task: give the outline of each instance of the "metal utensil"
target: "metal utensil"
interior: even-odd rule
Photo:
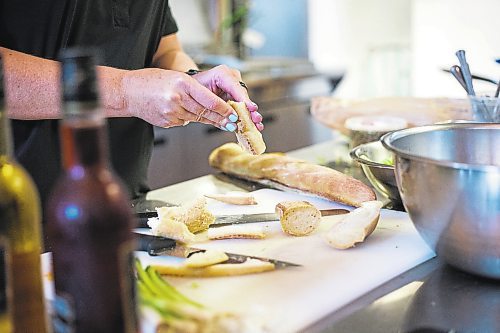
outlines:
[[[390,133],[382,138],[383,145],[395,154],[395,169],[396,179],[403,203],[412,221],[422,237],[438,256],[449,263],[466,271],[493,278],[500,279],[500,180],[500,123],[454,123],[438,125],[417,127]]]
[[[279,215],[275,213],[257,213],[255,214],[246,214],[224,215],[216,215],[214,223],[210,226],[222,226],[236,224],[253,223],[260,222],[279,221]],[[148,227],[147,222],[148,219],[158,217],[157,212],[155,211],[149,211],[145,212],[140,212],[135,214],[139,219],[139,227]],[[333,209],[326,209],[320,210],[322,216],[328,216],[345,214],[349,213],[349,209],[338,208]]]
[[[466,60],[465,51],[463,50],[459,50],[455,53],[460,63],[461,69],[462,74],[466,85],[466,90],[469,96],[475,96],[475,94],[472,81],[472,76],[470,71],[469,66]]]
[[[468,93],[468,89],[463,76],[460,66],[456,65],[452,65],[449,71],[455,78],[460,84],[467,93]]]
[[[183,258],[187,258],[194,253],[205,252],[205,249],[194,248],[179,244],[174,240],[169,238],[161,237],[140,233],[135,233],[138,241],[138,250],[147,252],[151,256],[173,256]],[[300,267],[301,265],[284,261],[269,258],[246,255],[225,252],[229,259],[227,263],[242,263],[249,259],[256,259],[274,264],[276,270],[277,269],[292,267]]]

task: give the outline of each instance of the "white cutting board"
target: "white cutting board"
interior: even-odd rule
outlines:
[[[272,332],[297,332],[398,275],[435,256],[434,252],[424,243],[413,226],[407,214],[403,212],[383,210],[376,230],[365,242],[354,248],[346,250],[336,250],[328,246],[321,236],[340,216],[323,217],[320,228],[313,234],[305,237],[296,237],[285,235],[281,230],[279,222],[263,223],[269,236],[263,240],[222,240],[196,244],[198,247],[223,249],[229,252],[274,258],[299,264],[303,266],[258,274],[234,277],[202,278],[186,278],[170,277],[166,279],[188,296],[212,308],[242,313],[261,323]],[[259,204],[255,206],[235,206],[210,201],[209,208],[214,214],[231,214],[272,212],[276,203],[285,200],[307,200],[320,208],[347,207],[326,200],[313,197],[267,189],[253,192]],[[170,259],[141,255],[145,264]]]

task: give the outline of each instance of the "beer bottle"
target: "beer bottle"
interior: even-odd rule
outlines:
[[[52,249],[56,298],[53,307],[56,313],[53,323],[55,332],[97,333],[102,332],[136,332],[132,254],[135,245],[132,231],[134,219],[126,192],[110,167],[106,122],[98,97],[95,62],[95,55],[92,50],[69,49],[61,54],[62,70],[63,115],[59,128],[62,154],[63,172],[50,195],[47,206],[47,230]]]
[[[45,310],[41,270],[41,261],[40,256],[42,247],[41,228],[41,212],[39,195],[33,181],[26,171],[12,157],[12,147],[10,133],[10,123],[7,117],[4,100],[3,63],[0,56],[0,332],[6,332],[35,333],[44,332],[48,329]]]

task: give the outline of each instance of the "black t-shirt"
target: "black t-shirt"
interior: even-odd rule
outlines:
[[[162,36],[177,32],[177,26],[171,14],[167,0],[0,0],[0,46],[48,59],[57,59],[60,50],[73,46],[94,46],[101,50],[101,64],[122,69],[138,69],[151,66],[152,59]],[[44,205],[54,183],[61,171],[60,152],[57,120],[39,120],[35,121],[13,120],[12,124],[16,159],[25,167],[35,180]],[[110,118],[108,124],[112,167],[127,186],[133,199],[148,191],[147,178],[147,169],[152,150],[153,134],[153,126],[138,118]]]

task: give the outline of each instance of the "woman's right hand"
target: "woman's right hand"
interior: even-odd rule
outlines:
[[[237,119],[231,114],[235,114],[234,110],[223,100],[187,74],[175,71],[152,68],[133,70],[126,73],[123,78],[122,85],[125,96],[125,109],[129,115],[140,118],[156,126],[167,128],[168,127],[185,125],[190,122],[195,121],[212,125],[225,130],[233,131],[237,128],[234,123]]]

